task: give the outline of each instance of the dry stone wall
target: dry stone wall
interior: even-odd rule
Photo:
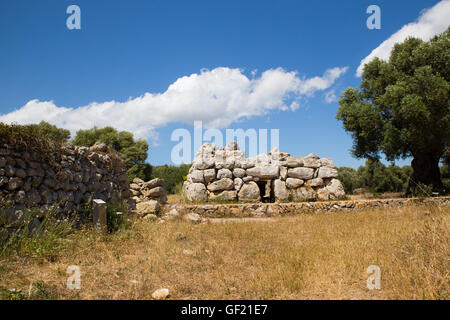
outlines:
[[[287,153],[281,152],[276,148],[272,149],[268,154],[262,154],[252,158],[246,158],[244,152],[239,149],[236,142],[232,142],[224,147],[218,147],[210,143],[205,143],[196,154],[183,188],[183,192],[188,201],[196,202],[219,201],[266,202],[278,202],[327,200],[342,199],[346,196],[341,182],[337,179],[338,173],[331,159],[327,158],[321,158],[314,154],[310,154],[305,157],[294,157]]]
[[[108,202],[128,201],[132,194],[130,190],[124,164],[118,155],[104,144],[96,144],[90,148],[75,146],[69,143],[62,144],[50,143],[46,151],[30,148],[19,148],[12,144],[4,144],[0,146],[0,207],[0,226],[10,224],[20,220],[27,208],[38,209],[37,212],[45,213],[50,208],[59,212],[75,212],[81,209],[83,204],[92,199],[101,199]]]

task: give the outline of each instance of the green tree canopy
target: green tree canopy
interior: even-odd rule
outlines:
[[[95,127],[91,129],[77,131],[76,136],[72,142],[76,145],[89,147],[98,142],[103,142],[117,151],[124,161],[127,168],[127,173],[130,180],[134,179],[136,177],[140,178],[147,182],[151,177],[152,168],[149,163],[145,163],[147,158],[148,144],[145,140],[139,139],[135,141],[133,134],[129,132],[125,131],[118,132],[115,128],[107,126],[109,127],[99,128]]]
[[[347,88],[339,101],[340,106],[336,118],[342,121],[346,131],[351,132],[354,142],[352,153],[358,158],[378,159],[382,152],[389,161],[400,158],[413,157],[412,165],[413,171],[408,189],[409,192],[414,192],[416,187],[422,184],[433,186],[434,190],[441,191],[442,187],[439,170],[439,162],[450,141],[450,102],[449,98],[450,56],[450,27],[446,32],[433,38],[427,42],[414,38],[409,38],[402,43],[394,45],[388,63],[377,58],[365,65],[360,88]]]
[[[33,124],[27,125],[32,129],[37,131],[39,135],[53,140],[60,141],[68,141],[70,138],[70,131],[65,129],[59,128],[47,122],[43,121],[42,121],[38,124]]]

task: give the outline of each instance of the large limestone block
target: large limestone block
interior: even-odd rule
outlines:
[[[251,181],[252,182],[245,183],[241,188],[238,194],[239,201],[252,202],[256,202],[261,200],[260,195],[260,191],[258,186],[255,182]]]
[[[207,191],[205,185],[201,183],[190,183],[186,181],[185,180],[183,187],[185,195],[188,201],[193,201],[198,202],[207,201],[208,197],[207,195]]]
[[[160,208],[160,204],[155,200],[152,200],[148,201],[137,203],[136,208],[137,213],[141,215],[152,214],[156,213],[158,212]]]
[[[204,170],[203,173],[205,182],[208,183],[212,181],[216,178],[216,174],[215,169],[206,169],[208,170]]]
[[[234,183],[232,179],[228,178],[224,178],[219,180],[218,180],[208,184],[207,189],[212,192],[226,190],[230,190],[234,188]]]
[[[239,191],[243,184],[243,180],[240,178],[235,178],[234,181],[234,189],[238,191]]]
[[[190,174],[189,172],[188,178],[191,182],[196,183],[202,183],[205,181],[204,176],[204,171],[202,170],[193,170]]]
[[[313,178],[314,174],[314,169],[310,168],[300,167],[296,168],[292,168],[288,169],[288,177],[297,178],[297,179],[308,180]]]
[[[279,179],[276,179],[274,182],[274,192],[275,200],[279,202],[283,202],[288,200],[289,196],[289,193],[286,187],[285,182]]]
[[[301,187],[299,188],[294,190],[293,193],[293,197],[295,201],[307,201],[316,200],[317,195],[313,188],[307,187]]]
[[[232,201],[236,200],[237,194],[238,193],[234,190],[227,190],[217,193],[210,192],[208,198],[211,201]]]
[[[312,156],[307,157],[303,158],[303,163],[304,167],[313,168],[319,168],[321,165],[321,163],[319,159]]]
[[[255,166],[257,167],[247,169],[247,174],[251,176],[258,177],[262,179],[270,179],[277,178],[279,174],[279,167],[277,166]]]
[[[217,179],[230,178],[234,177],[233,176],[233,173],[228,169],[224,168],[219,170],[218,169],[217,175]]]
[[[304,180],[299,179],[295,178],[287,178],[286,181],[286,186],[289,188],[293,188],[291,189],[297,188],[304,184]]]
[[[241,178],[245,176],[246,174],[246,170],[245,170],[241,168],[235,168],[234,170],[233,168],[233,173],[234,177],[239,178]]]
[[[309,181],[308,180],[308,185],[312,187],[319,187],[323,185],[324,183],[323,179],[321,178],[315,178],[313,179]]]
[[[291,168],[302,167],[303,165],[303,160],[304,159],[300,158],[289,157],[288,159],[287,157],[286,165]]]
[[[287,167],[283,166],[280,166],[280,177],[282,180],[286,180],[287,178],[287,174],[288,170]]]
[[[151,189],[158,186],[164,186],[164,180],[160,178],[156,178],[151,180],[147,182],[145,182],[142,186],[142,188],[149,189]]]
[[[325,187],[317,190],[317,199],[321,201],[325,201],[329,200],[330,196],[328,189]]]
[[[328,167],[334,167],[334,163],[332,159],[328,158],[320,158],[320,162],[321,166]]]
[[[344,188],[339,180],[335,179],[332,179],[329,183],[326,188],[327,188],[330,194],[330,199],[334,199],[335,198],[340,199],[344,199],[345,197],[345,193]]]
[[[156,198],[154,197],[159,197],[166,194],[166,190],[163,187],[159,186],[154,188],[141,191],[144,196],[147,197]]]
[[[323,179],[330,178],[334,178],[338,177],[338,171],[334,168],[326,167],[322,167],[319,169],[318,176],[318,177]]]

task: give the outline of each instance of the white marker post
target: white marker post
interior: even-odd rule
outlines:
[[[93,202],[93,223],[96,230],[101,230],[99,231],[105,232],[107,229],[107,225],[106,206],[106,202],[100,199],[94,199]]]

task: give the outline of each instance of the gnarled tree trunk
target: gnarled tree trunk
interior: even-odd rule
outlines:
[[[423,193],[427,190],[424,190],[423,186],[431,186],[433,192],[442,192],[443,186],[440,175],[439,163],[440,159],[440,155],[430,154],[422,154],[414,157],[411,163],[413,169],[413,173],[410,178],[407,190],[407,194],[410,195],[417,193],[418,192]]]

